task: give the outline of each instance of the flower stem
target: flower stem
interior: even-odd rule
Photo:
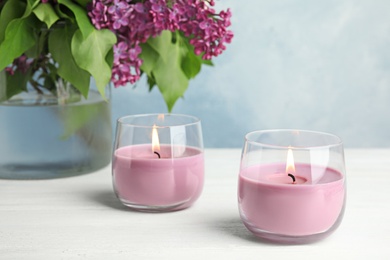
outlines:
[[[44,94],[42,90],[39,88],[41,87],[39,83],[34,80],[31,80],[29,81],[32,87],[41,95],[42,95]]]

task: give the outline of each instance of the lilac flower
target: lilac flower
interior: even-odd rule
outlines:
[[[129,45],[124,41],[120,41],[114,48],[114,61],[112,73],[112,79],[115,87],[122,86],[128,83],[135,83],[140,77],[140,66],[142,65],[142,61],[138,57],[142,50],[138,45],[130,49]]]
[[[142,51],[141,47],[137,45],[138,46],[136,46],[133,48],[129,49],[129,59],[132,61],[136,61],[138,57],[138,56]]]
[[[142,3],[136,3],[134,6],[134,8],[138,13],[145,14],[147,13],[147,11],[144,4]]]
[[[118,0],[114,0],[113,5],[109,6],[107,12],[112,16],[112,20],[113,20],[112,26],[114,30],[117,30],[124,26],[127,26],[129,23],[129,17],[128,17],[131,12],[131,9],[129,5],[126,1]]]
[[[93,23],[97,29],[107,28],[109,25],[110,24],[108,18],[107,14],[108,10],[108,7],[102,3],[95,0],[93,0],[93,8],[90,9],[92,9],[88,14],[90,17]]]
[[[184,32],[186,36],[192,36],[190,42],[194,47],[196,55],[203,53],[202,59],[210,59],[222,53],[225,48],[225,43],[229,43],[233,37],[233,33],[225,28],[230,25],[231,13],[229,9],[225,12],[223,11],[218,14],[216,14],[214,9],[210,8],[204,1],[196,0],[178,0],[177,5],[182,6],[187,12],[182,15],[187,16],[187,19],[182,19],[182,22],[179,22],[179,29]],[[210,1],[210,6],[214,5],[214,1]]]
[[[128,47],[127,43],[122,41],[123,42],[120,42],[114,46],[114,64],[117,63],[119,63],[120,60],[126,59],[128,55],[127,54]]]
[[[139,44],[145,42],[151,37],[155,37],[165,30],[175,31],[180,30],[185,36],[190,38],[190,42],[194,47],[195,54],[202,55],[202,59],[210,59],[219,55],[226,49],[225,44],[230,43],[233,37],[233,33],[226,28],[230,25],[231,13],[229,9],[218,14],[211,7],[215,5],[214,0],[171,0],[169,6],[166,0],[146,0],[135,3],[130,0],[93,0],[89,13],[92,22],[97,29],[107,28],[114,32],[117,36],[118,42],[114,48],[114,61],[112,73],[112,80],[116,87],[127,84],[128,82],[133,83],[139,79],[141,71],[140,67],[143,61],[138,57],[142,50]]]
[[[33,62],[33,59],[29,58],[25,55],[24,54],[19,57],[20,58],[15,59],[11,65],[5,69],[10,75],[14,75],[15,71],[19,70],[21,72],[24,74],[28,71],[30,67]]]
[[[128,8],[128,5],[126,1],[118,0],[114,0],[113,3],[113,5],[110,5],[108,9],[108,13],[113,14],[119,12],[123,12],[121,11]]]

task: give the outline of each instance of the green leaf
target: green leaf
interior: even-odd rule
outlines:
[[[149,91],[153,91],[152,90],[156,84],[156,81],[153,74],[150,75],[152,76],[147,76],[147,82],[149,86]]]
[[[36,44],[26,51],[23,53],[25,54],[30,58],[38,58],[42,53],[44,48],[47,47],[46,44],[47,40],[47,36],[49,32],[49,30],[40,30],[39,33],[35,34]]]
[[[203,60],[202,58],[202,64],[204,64],[210,66],[214,66],[213,62],[211,61],[213,60]]]
[[[183,54],[182,69],[189,79],[194,78],[200,72],[202,64],[203,64],[203,60],[201,56],[194,53],[194,49],[193,45],[189,43],[189,39],[180,34],[181,33],[176,32],[176,37],[180,44],[182,49]]]
[[[181,48],[178,41],[172,44],[172,33],[165,31],[162,35],[147,42],[160,54],[160,56],[153,68],[152,72],[156,83],[167,105],[169,113],[171,111],[175,103],[179,97],[182,97],[188,86],[189,82],[187,77],[181,67],[183,50]]]
[[[7,66],[13,62],[13,60],[21,55],[35,44],[35,37],[33,29],[31,28],[34,24],[33,17],[29,16],[30,17],[15,19],[10,22],[7,28],[4,41],[0,44],[0,70],[2,70]]]
[[[114,51],[112,47],[107,54],[106,57],[106,61],[107,63],[110,67],[112,70],[114,58]]]
[[[57,85],[61,84],[67,84],[67,83],[62,83],[65,81],[61,79],[63,78],[59,78],[58,70],[56,66],[54,64],[48,63],[47,62],[46,66],[48,70],[48,74],[44,75],[40,75],[40,79],[44,80],[44,88],[49,90],[55,97],[58,97],[57,89]],[[70,97],[66,99],[66,103],[67,102],[72,99],[71,90],[73,90],[73,88],[68,89],[68,94],[70,94]],[[78,91],[75,87],[73,91]],[[80,92],[78,92],[78,96],[81,96]],[[70,83],[68,82],[69,85]]]
[[[27,6],[25,11],[23,15],[23,17],[26,17],[30,15],[35,7],[42,1],[40,0],[28,0],[27,2]]]
[[[212,65],[211,61],[203,61],[200,55],[196,55],[194,52],[194,47],[189,43],[188,39],[178,32],[163,31],[161,35],[157,37],[149,39],[146,43],[141,44],[142,51],[140,57],[143,61],[141,68],[142,72],[147,73],[147,82],[149,86],[149,90],[152,90],[155,85],[157,85],[167,105],[169,113],[171,111],[178,98],[182,97],[187,88],[189,83],[189,79],[193,78],[200,72],[202,64],[208,64]]]
[[[7,85],[6,72],[7,71],[3,70],[1,71],[0,72],[0,102],[7,100]]]
[[[92,2],[90,1],[92,0],[75,0],[77,3],[83,7],[86,7],[88,3]]]
[[[116,42],[116,36],[109,29],[98,30],[94,29],[87,38],[84,38],[80,30],[76,31],[72,39],[71,48],[74,59],[79,67],[89,72],[94,77],[98,89],[101,95],[105,98],[105,88],[111,78],[111,65],[107,63],[106,57],[113,47]]]
[[[159,53],[153,48],[151,46],[149,43],[146,43],[141,45],[142,51],[139,56],[143,61],[143,62],[140,68],[144,72],[149,76],[151,76],[153,68],[154,68],[156,63],[160,57]]]
[[[52,55],[54,59],[59,65],[57,72],[59,76],[69,82],[74,86],[82,93],[84,97],[87,97],[89,89],[90,81],[90,74],[86,71],[80,68],[76,63],[73,57],[71,48],[72,38],[76,30],[67,25],[63,28],[57,28],[50,33],[48,42],[49,46],[49,51]]]
[[[13,76],[6,73],[6,80],[7,78],[6,87],[6,100],[7,100],[13,96],[23,91],[26,91],[27,83],[31,75],[31,70],[30,70],[25,73],[20,72],[22,71],[16,70]]]
[[[95,30],[94,26],[92,25],[85,9],[71,1],[72,0],[58,0],[58,4],[59,3],[65,6],[71,10],[75,16],[77,23],[77,24],[81,31],[84,38],[87,38],[90,34],[94,32]]]
[[[186,75],[189,79],[193,78],[200,72],[201,68],[201,62],[198,56],[195,55],[194,52],[188,50],[187,55],[185,55],[182,62],[181,67]]]
[[[28,0],[27,2],[28,4],[31,8],[32,9],[33,9],[42,1],[40,0]]]
[[[165,30],[158,36],[154,38],[150,38],[148,41],[149,46],[155,50],[161,57],[162,59],[166,60],[170,57],[168,57],[169,45],[172,41],[172,34],[170,31],[166,30]]]
[[[22,1],[18,0],[8,0],[5,4],[0,15],[0,43],[4,41],[6,29],[10,22],[15,19],[20,18],[23,14],[26,7],[26,3]]]
[[[64,141],[76,133],[81,133],[82,129],[87,127],[91,124],[89,123],[104,115],[106,108],[100,105],[94,104],[92,105],[68,106],[67,110],[62,110],[60,115],[64,124],[64,132],[61,137]],[[87,132],[90,133],[90,131]]]
[[[69,20],[73,23],[75,23],[75,20],[73,16],[72,17],[72,12],[67,12],[68,10],[67,8],[66,11],[61,9],[60,6],[61,5],[56,5],[53,7],[60,18],[68,19]]]
[[[45,77],[44,79],[44,83],[43,87],[53,93],[55,90],[56,92],[56,87],[55,83],[51,77]]]
[[[37,17],[41,21],[46,23],[48,28],[50,28],[59,18],[50,3],[40,3],[33,11],[34,13]]]

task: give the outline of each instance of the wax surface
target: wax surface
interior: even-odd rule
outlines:
[[[200,150],[189,147],[162,145],[159,151],[161,158],[154,154],[150,145],[136,145],[121,147],[115,151],[113,161],[113,182],[115,190],[119,198],[131,204],[139,205],[160,206],[166,206],[179,205],[179,208],[184,208],[190,206],[200,195],[203,187],[204,175],[204,161],[203,154]]]
[[[329,168],[314,166],[306,164],[295,164],[296,172],[295,176],[301,176],[309,181],[301,184],[288,184],[274,183],[270,177],[275,174],[279,174],[285,169],[285,164],[268,164],[252,166],[241,170],[239,177],[239,185],[238,196],[240,213],[245,223],[249,229],[258,229],[273,233],[294,236],[299,236],[310,235],[324,232],[330,229],[335,223],[343,209],[345,195],[344,176],[339,172]],[[312,177],[312,173],[316,174]]]

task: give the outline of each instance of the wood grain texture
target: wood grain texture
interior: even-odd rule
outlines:
[[[122,206],[113,193],[110,168],[86,175],[63,179],[35,181],[22,181],[0,180],[0,259],[155,259],[198,259],[202,258],[213,259],[270,259],[275,258],[298,259],[390,259],[390,251],[388,247],[390,240],[390,149],[382,149],[346,150],[347,178],[348,192],[346,213],[342,223],[338,230],[328,238],[314,244],[293,246],[284,246],[264,243],[255,238],[242,224],[239,218],[236,193],[241,150],[237,149],[206,149],[206,176],[203,194],[194,206],[183,211],[157,214],[133,212]]]

